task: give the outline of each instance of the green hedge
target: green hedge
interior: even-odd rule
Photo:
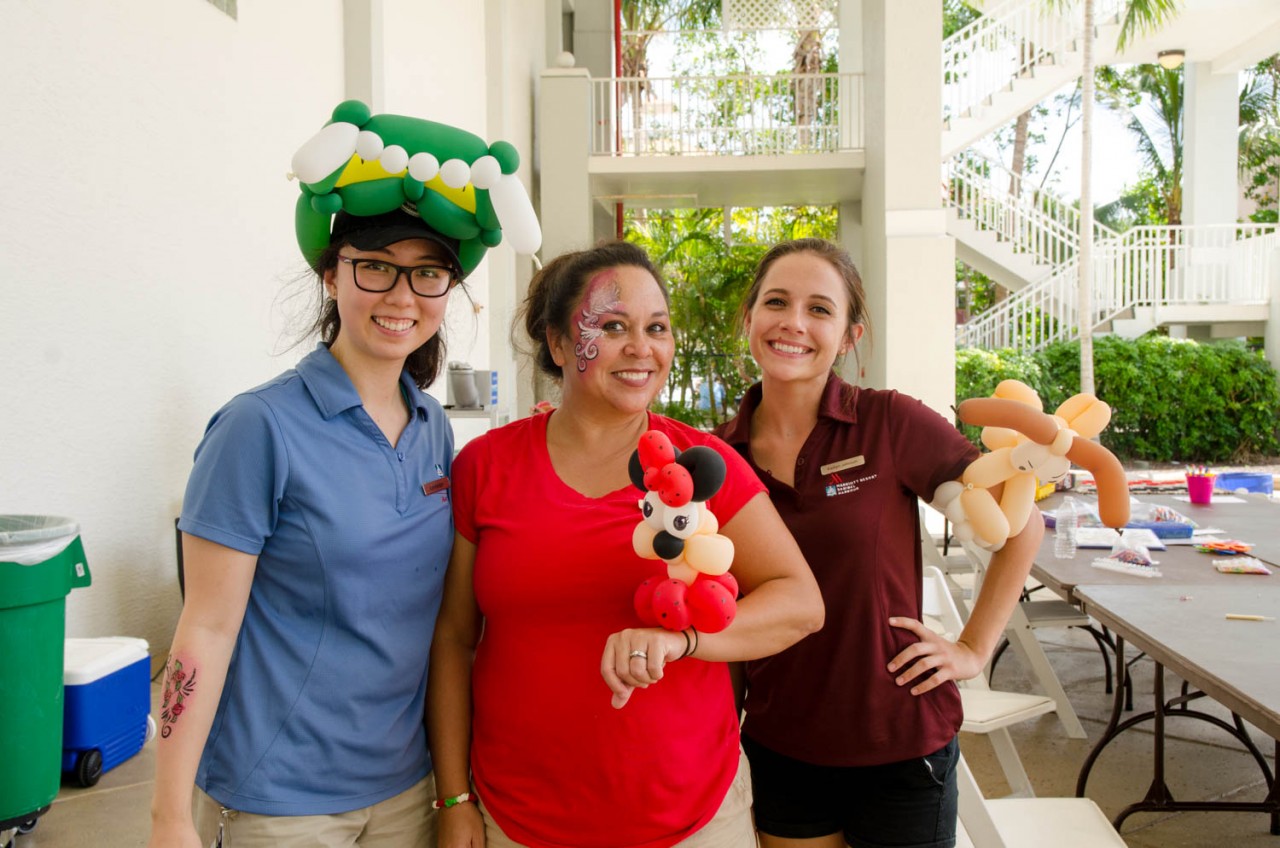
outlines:
[[[1133,341],[1107,335],[1094,340],[1095,393],[1114,408],[1111,424],[1102,434],[1102,443],[1123,459],[1188,462],[1238,461],[1280,455],[1280,388],[1275,371],[1262,355],[1237,342],[1200,343],[1152,334]],[[1012,378],[1021,380],[1037,390],[1049,412],[1079,389],[1079,344],[1073,342],[1053,344],[1037,354],[969,349],[957,350],[957,399],[988,396],[1000,380]],[[966,428],[966,434],[977,443],[977,428]]]

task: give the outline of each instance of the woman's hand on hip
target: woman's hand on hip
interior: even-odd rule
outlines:
[[[954,642],[936,633],[918,620],[907,617],[894,617],[889,619],[889,625],[912,632],[919,640],[899,653],[888,665],[888,671],[896,675],[895,682],[900,686],[908,685],[932,671],[931,675],[921,680],[910,689],[911,695],[922,695],[945,682],[971,679],[981,673],[985,660],[965,642]]]
[[[613,694],[612,706],[617,709],[624,707],[636,688],[646,688],[662,679],[666,664],[683,656],[687,643],[683,634],[658,628],[626,629],[613,634],[607,640],[601,662],[601,674]]]

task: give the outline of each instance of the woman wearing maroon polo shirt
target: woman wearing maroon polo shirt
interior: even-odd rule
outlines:
[[[996,554],[968,625],[954,644],[920,624],[922,568],[916,498],[931,500],[938,484],[956,478],[979,453],[946,420],[906,394],[850,386],[833,373],[835,359],[855,349],[864,332],[865,298],[858,274],[845,250],[822,239],[804,239],[777,245],[762,258],[743,307],[743,323],[763,380],[746,393],[737,416],[717,431],[757,472],[816,575],[828,610],[824,629],[775,656],[748,662],[743,743],[751,762],[756,822],[763,848],[881,845],[949,848],[955,841],[957,733],[963,717],[955,681],[977,676],[985,665],[1017,601],[1044,528],[1034,520]]]

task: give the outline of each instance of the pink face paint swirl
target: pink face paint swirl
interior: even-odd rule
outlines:
[[[620,291],[613,271],[608,271],[599,275],[589,284],[581,311],[581,317],[577,322],[579,337],[574,349],[578,372],[585,372],[588,362],[595,359],[599,354],[597,341],[603,334],[600,324],[601,317],[605,314],[617,311],[621,305],[620,300]]]

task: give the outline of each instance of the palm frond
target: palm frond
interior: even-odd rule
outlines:
[[[1176,15],[1179,9],[1179,0],[1129,0],[1124,13],[1120,32],[1117,41],[1117,48],[1122,51],[1137,34],[1151,32],[1158,28]]]

